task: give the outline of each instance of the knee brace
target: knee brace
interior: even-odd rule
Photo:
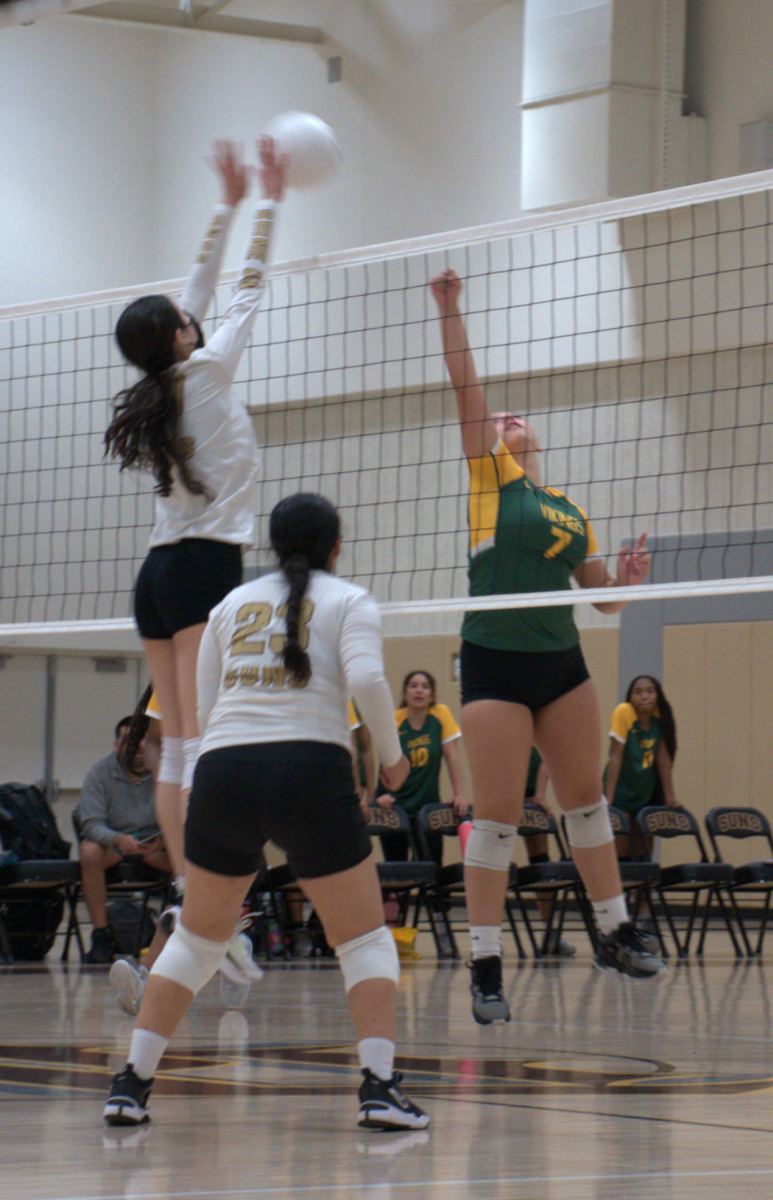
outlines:
[[[465,865],[506,872],[509,870],[517,828],[513,825],[475,818],[473,822],[473,828],[468,840],[465,856]]]
[[[199,736],[194,738],[186,739],[182,742],[184,763],[181,786],[183,790],[190,789],[192,785],[194,772],[198,757],[201,739]]]
[[[570,845],[579,848],[591,848],[613,842],[614,838],[606,800],[603,797],[595,804],[569,810],[563,813],[567,836]]]
[[[400,971],[398,954],[393,935],[387,927],[383,925],[377,929],[341,944],[335,950],[344,978],[345,989],[347,993],[357,984],[370,979],[381,978],[391,979],[396,985],[399,980]]]
[[[228,942],[219,943],[192,933],[178,920],[176,927],[151,970],[151,974],[158,975],[171,980],[190,990],[195,996],[213,976],[223,961]]]
[[[157,783],[164,783],[180,785],[183,777],[183,739],[178,737],[170,737],[162,735],[161,751]]]

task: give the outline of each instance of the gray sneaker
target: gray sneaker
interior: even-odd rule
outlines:
[[[653,977],[667,972],[667,968],[659,956],[653,953],[647,944],[647,940],[634,927],[630,922],[624,922],[611,935],[599,937],[599,944],[594,959],[594,965],[603,970],[617,971],[636,978]]]
[[[472,961],[469,966],[471,972],[470,987],[472,998],[472,1013],[476,1022],[484,1025],[510,1021],[510,1011],[503,994],[502,975],[502,961],[500,956],[491,956]]]
[[[149,974],[148,969],[143,966],[136,968],[126,959],[120,959],[113,963],[109,973],[109,981],[115,990],[117,1002],[122,1011],[133,1018],[138,1014],[142,998]]]
[[[549,956],[568,958],[576,955],[576,947],[569,943],[555,932],[552,933],[546,952]]]

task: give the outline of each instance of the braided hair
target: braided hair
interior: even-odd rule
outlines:
[[[639,675],[630,682],[626,694],[626,702],[630,703],[634,686],[641,679],[649,680],[655,688],[657,699],[657,705],[660,715],[661,728],[663,741],[673,763],[677,749],[676,726],[672,708],[669,702],[666,698],[659,680],[649,675]]]
[[[307,635],[301,633],[300,626],[306,592],[311,570],[325,570],[340,534],[340,519],[334,506],[322,496],[309,493],[298,493],[282,500],[273,509],[270,519],[270,541],[289,586],[286,622],[286,636],[281,655],[284,666],[296,686],[305,686],[312,674],[311,662],[306,649]]]
[[[126,308],[117,321],[115,334],[120,350],[126,359],[145,373],[139,381],[119,392],[115,400],[115,415],[104,437],[105,453],[120,461],[120,469],[133,468],[149,471],[156,481],[155,492],[165,498],[171,494],[174,485],[173,468],[177,469],[182,484],[190,493],[212,499],[212,492],[192,473],[188,461],[193,451],[178,434],[179,419],[182,409],[182,382],[175,374],[174,338],[177,330],[187,327],[176,306],[164,295],[151,295],[137,299]]]
[[[153,691],[153,686],[151,682],[143,693],[129,721],[129,729],[120,751],[120,761],[124,769],[128,769],[134,762],[141,742],[148,732],[150,719],[145,711]],[[127,723],[122,721],[122,725]]]

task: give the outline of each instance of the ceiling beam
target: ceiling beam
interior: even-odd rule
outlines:
[[[188,33],[203,32],[319,46],[327,40],[324,31],[316,27],[269,21],[223,16],[217,10],[221,5],[215,5],[213,10],[192,5],[192,12],[160,8],[144,4],[126,3],[118,0],[109,1],[71,15],[75,17],[114,22],[148,28],[164,29]]]

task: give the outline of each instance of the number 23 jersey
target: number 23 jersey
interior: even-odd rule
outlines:
[[[468,461],[470,476],[469,518],[470,538],[468,575],[470,596],[569,590],[571,573],[588,558],[599,557],[599,549],[590,523],[582,509],[556,489],[533,486],[500,439],[486,456]],[[524,651],[555,651],[571,649],[579,640],[571,605],[466,613],[461,636],[468,641],[488,648]]]
[[[303,686],[296,686],[280,659],[285,640],[288,584],[281,571],[266,575],[236,588],[212,610],[200,647],[197,675],[199,724],[203,735],[200,754],[226,746],[300,740],[336,743],[350,751],[351,741],[347,705],[353,695],[382,760],[390,766],[401,757],[390,694],[384,673],[380,615],[375,602],[366,590],[325,571],[312,570],[300,611],[298,644],[309,653],[312,676]]]

